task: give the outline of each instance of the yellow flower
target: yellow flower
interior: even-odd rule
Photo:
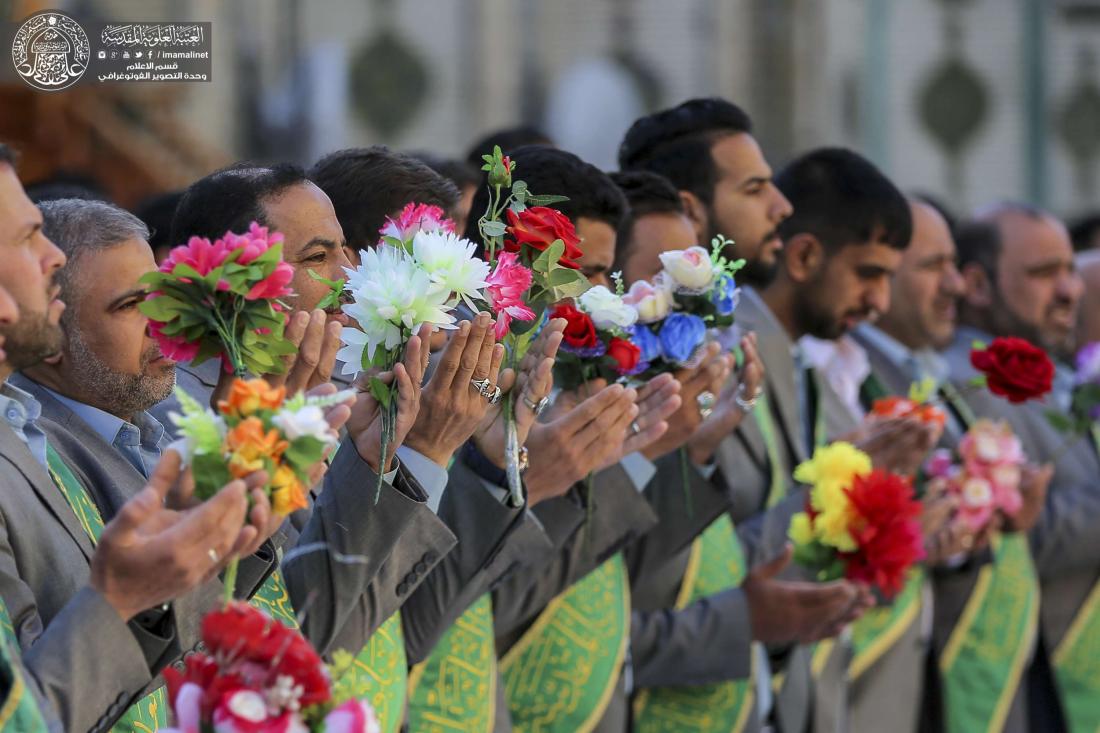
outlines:
[[[263,468],[265,457],[276,461],[289,445],[275,429],[265,431],[263,423],[258,417],[247,417],[226,434],[226,446],[230,452],[229,469],[234,478],[242,478],[253,472]]]
[[[846,491],[855,476],[869,474],[872,470],[872,463],[869,456],[847,442],[837,442],[815,450],[813,458],[799,465],[794,473],[795,480],[811,485],[810,503],[816,513],[813,525],[814,533],[821,542],[843,551],[854,551],[857,546],[850,532],[850,526],[853,519],[851,507]]]
[[[799,546],[809,545],[814,539],[813,528],[808,514],[804,512],[799,512],[792,517],[789,529],[788,535],[792,542]]]
[[[271,503],[273,512],[281,516],[285,516],[297,510],[307,508],[308,504],[306,500],[304,488],[294,471],[287,464],[280,464],[271,482]]]
[[[249,380],[239,379],[234,380],[227,400],[219,401],[218,408],[221,413],[233,417],[246,417],[261,409],[277,410],[283,403],[286,395],[285,387],[272,388],[264,379],[257,378]]]

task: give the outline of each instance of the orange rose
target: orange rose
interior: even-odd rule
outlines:
[[[277,409],[283,404],[286,394],[285,387],[273,388],[263,379],[258,378],[250,380],[236,379],[232,384],[228,399],[219,401],[218,405],[219,411],[228,416],[241,417],[247,417],[262,409],[273,410]]]
[[[271,504],[273,512],[281,516],[285,516],[297,510],[307,508],[308,506],[303,485],[292,469],[287,464],[280,464],[271,483]]]
[[[264,459],[277,460],[289,445],[274,428],[265,432],[263,423],[258,417],[247,417],[227,433],[226,442],[231,454],[229,464],[231,474],[237,478],[241,478],[264,467]]]
[[[905,397],[892,396],[876,400],[873,405],[871,413],[875,418],[890,419],[912,417],[924,424],[935,426],[942,429],[946,422],[946,414],[936,405],[918,403]]]

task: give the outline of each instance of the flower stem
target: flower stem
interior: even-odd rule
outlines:
[[[238,570],[239,558],[233,557],[225,569],[223,579],[224,586],[223,597],[223,604],[227,606],[234,601],[234,596]]]

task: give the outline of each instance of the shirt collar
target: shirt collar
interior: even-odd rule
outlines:
[[[77,401],[46,388],[49,392],[92,428],[106,443],[113,445],[121,432],[133,432],[138,436],[137,443],[148,449],[156,449],[165,432],[162,424],[145,411],[138,413],[135,417],[133,424],[93,406]]]
[[[884,331],[867,323],[858,326],[860,336],[888,362],[903,373],[914,383],[930,377],[939,386],[948,380],[950,373],[949,365],[944,357],[931,348],[912,350]]]

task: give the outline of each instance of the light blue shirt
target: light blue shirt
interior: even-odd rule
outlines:
[[[47,436],[38,426],[37,421],[41,414],[41,406],[32,395],[5,382],[0,388],[0,416],[26,446],[34,457],[43,467],[47,467]]]
[[[150,476],[167,444],[164,426],[147,412],[143,411],[136,414],[132,423],[98,408],[60,394],[49,388],[44,388],[81,419],[106,442],[114,448],[145,477]]]

